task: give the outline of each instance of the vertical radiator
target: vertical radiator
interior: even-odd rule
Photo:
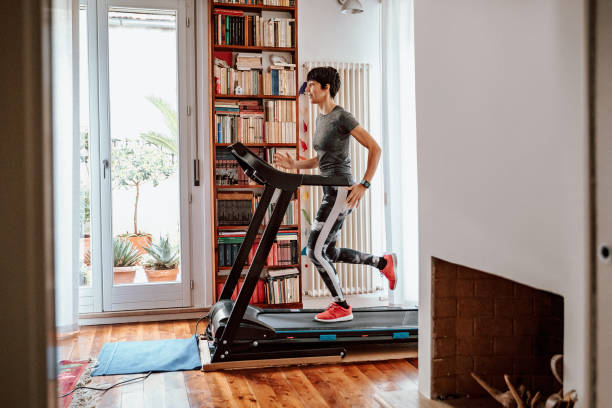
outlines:
[[[309,70],[315,67],[331,66],[337,69],[341,78],[341,87],[335,98],[335,102],[351,113],[365,129],[370,129],[370,111],[369,107],[370,97],[370,65],[363,63],[337,63],[324,61],[303,63],[304,81]],[[370,253],[372,248],[371,231],[371,209],[370,194],[366,194],[357,207],[346,220],[336,247],[346,247]],[[373,293],[377,291],[380,280],[373,278],[373,273],[378,273],[371,266],[336,263],[335,265],[345,294]],[[309,296],[328,296],[329,292],[310,260],[304,256],[303,263],[309,265],[304,269],[303,287]],[[304,109],[300,110],[306,117],[302,118],[309,126],[303,138],[309,148],[301,155],[308,159],[317,154],[312,147],[316,118],[318,114],[318,106],[310,104],[306,98]],[[367,165],[367,150],[352,138],[350,145],[350,155],[354,177],[358,182],[365,172]],[[301,207],[306,210],[313,222],[322,197],[322,187],[302,187],[302,191],[309,191],[303,196]],[[305,170],[311,174],[318,173],[318,170]],[[309,228],[308,222],[302,222],[303,228]]]

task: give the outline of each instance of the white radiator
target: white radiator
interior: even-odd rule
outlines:
[[[308,71],[314,67],[331,66],[337,69],[341,78],[342,85],[335,98],[335,102],[354,115],[365,129],[370,130],[370,111],[369,107],[370,97],[370,65],[362,63],[336,63],[323,61],[303,63],[303,78],[305,82]],[[371,205],[369,192],[361,201],[359,205],[346,220],[341,231],[341,236],[336,245],[337,248],[346,247],[369,253],[372,249],[371,230]],[[379,289],[380,280],[372,275],[378,272],[370,266],[336,263],[335,265],[345,294],[373,293]],[[317,154],[312,147],[316,119],[318,112],[318,105],[311,105],[306,97],[300,101],[302,119],[308,126],[307,132],[301,125],[302,139],[306,142],[307,151],[299,153],[306,158],[312,157]],[[315,268],[307,257],[303,256],[302,263],[309,266],[304,268],[303,289],[310,296],[326,296],[330,294]],[[352,139],[350,145],[350,154],[354,178],[359,181],[367,168],[367,149],[360,145],[356,140]],[[322,187],[302,187],[302,197],[301,208],[305,210],[313,222],[322,197]],[[307,245],[307,239],[310,229],[309,224],[302,217],[303,233],[303,246]],[[311,174],[316,174],[319,170],[305,170]]]

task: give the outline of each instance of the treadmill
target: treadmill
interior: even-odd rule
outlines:
[[[317,309],[264,309],[248,305],[291,198],[301,185],[338,186],[351,186],[350,180],[343,176],[326,177],[319,175],[307,175],[282,172],[272,167],[241,143],[234,143],[228,147],[248,177],[264,186],[263,195],[255,211],[218,301],[210,310],[208,327],[199,340],[200,352],[204,370],[206,365],[247,360],[298,359],[305,361],[312,357],[333,356],[341,358],[346,355],[348,345],[356,343],[397,343],[416,342],[418,337],[417,309],[393,307],[353,308],[353,321],[326,323],[315,321],[313,316],[322,311]],[[230,300],[247,260],[249,252],[258,233],[268,207],[276,189],[280,190],[273,212],[261,238],[236,301]]]

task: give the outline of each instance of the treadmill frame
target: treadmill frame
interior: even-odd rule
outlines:
[[[347,179],[340,177],[324,177],[316,175],[285,174],[266,164],[257,170],[252,167],[253,161],[261,160],[239,142],[228,147],[232,152],[247,175],[265,186],[262,197],[255,211],[219,298],[217,302],[230,301],[248,258],[249,253],[256,238],[268,207],[277,188],[280,192],[273,212],[260,240],[247,274],[220,337],[215,333],[214,339],[210,331],[210,321],[207,330],[207,340],[201,337],[199,342],[207,344],[210,364],[230,361],[293,358],[306,358],[328,356],[344,357],[346,351],[339,338],[314,344],[305,338],[292,340],[279,338],[255,340],[249,343],[257,349],[249,348],[248,341],[240,340],[236,341],[236,334],[242,322],[269,252],[275,239],[291,199],[301,185],[333,185],[340,186],[349,185]],[[416,337],[406,338],[396,338],[392,336],[385,341],[414,341]],[[284,309],[265,313],[284,312],[294,309]],[[278,185],[273,186],[271,181]]]

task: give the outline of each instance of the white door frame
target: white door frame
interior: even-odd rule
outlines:
[[[99,140],[99,118],[98,103],[99,99],[98,68],[98,52],[96,0],[81,0],[79,4],[87,6],[87,37],[88,59],[88,70],[89,134],[90,191],[90,237],[92,280],[91,287],[79,287],[79,298],[93,297],[93,311],[102,312],[102,274],[94,265],[101,266],[101,224],[95,221],[100,219],[100,187],[99,182],[100,176],[99,167],[93,163],[100,163],[99,143],[91,143]]]
[[[194,46],[193,22],[193,0],[88,0],[88,26],[96,28],[88,30],[90,117],[91,195],[92,245],[92,265],[102,265],[103,274],[93,268],[92,285],[95,312],[107,311],[179,307],[191,306],[192,275],[190,234],[191,218],[190,198],[193,181],[190,164],[195,154],[192,148],[195,131],[195,115],[189,114],[195,98]],[[181,282],[138,285],[114,286],[112,276],[112,211],[110,165],[104,178],[104,160],[110,161],[110,115],[108,55],[108,7],[118,7],[148,9],[177,9],[178,101],[180,167],[179,171],[180,189],[179,195],[181,219]]]

